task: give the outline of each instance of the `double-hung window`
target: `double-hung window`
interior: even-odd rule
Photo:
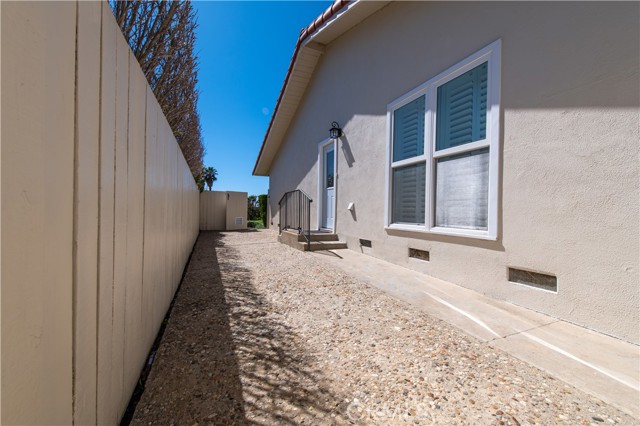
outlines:
[[[392,155],[393,159],[392,168],[393,193],[394,193],[392,213],[394,223],[420,226],[425,224],[425,192],[426,158],[424,147],[425,108],[425,96],[421,95],[417,98],[406,103],[393,112],[394,119],[393,136],[394,142]]]
[[[386,225],[390,228],[490,239],[496,239],[497,233],[499,138],[500,40],[485,48],[435,77],[388,105],[388,197],[386,205]]]

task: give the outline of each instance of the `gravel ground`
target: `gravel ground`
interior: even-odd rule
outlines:
[[[308,255],[276,242],[276,234],[270,230],[249,232],[201,233],[132,423],[136,425],[227,425],[347,424],[496,425],[638,425],[639,421],[517,359],[487,345],[409,305],[340,272],[325,267],[322,257]]]

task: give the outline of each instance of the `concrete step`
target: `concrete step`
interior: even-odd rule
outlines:
[[[312,241],[308,247],[306,241],[299,242],[297,248],[303,251],[313,251],[328,250],[345,249],[347,248],[347,244],[343,242],[337,241]]]
[[[312,242],[317,241],[338,241],[339,239],[337,235],[332,233],[326,232],[312,232],[311,235],[311,240]],[[305,236],[306,235],[299,234],[297,238],[299,242],[303,242],[306,241]]]
[[[311,236],[311,243],[309,248],[304,235],[298,234],[297,230],[283,230],[278,239],[279,242],[286,244],[294,248],[304,251],[315,251],[326,250],[343,249],[347,248],[346,243],[340,242],[337,235],[329,232],[316,231],[312,231]]]

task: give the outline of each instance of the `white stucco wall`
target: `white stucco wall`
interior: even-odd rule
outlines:
[[[352,249],[359,250],[358,238],[373,240],[372,249],[363,248],[368,253],[510,302],[521,305],[636,343],[640,343],[639,208],[639,3],[508,3],[408,2],[391,4],[331,43],[323,56],[270,172],[270,201],[274,227],[278,224],[278,201],[285,191],[299,188],[312,195],[317,203],[318,144],[326,138],[332,120],[341,123],[345,134],[338,145],[336,230]],[[386,104],[499,38],[502,42],[500,203],[497,241],[384,230]],[[508,266],[548,272],[558,277],[557,295],[507,282]],[[427,263],[407,258],[408,246],[430,250],[431,260]],[[346,208],[349,202],[355,203],[355,218]],[[318,223],[314,207],[311,224]]]

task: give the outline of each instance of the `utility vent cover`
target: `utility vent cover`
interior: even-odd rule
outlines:
[[[242,225],[243,223],[243,218],[241,217],[236,217],[235,220],[235,225]]]
[[[429,261],[430,259],[430,255],[429,251],[421,250],[413,248],[409,248],[409,257],[410,257],[425,261]]]
[[[369,240],[363,239],[359,239],[360,245],[362,246],[371,248],[372,246],[372,242]]]
[[[508,267],[508,281],[521,284],[554,292],[557,292],[557,277],[551,275]]]

